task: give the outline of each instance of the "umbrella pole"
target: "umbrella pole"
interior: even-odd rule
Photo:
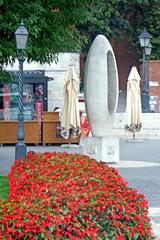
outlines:
[[[133,137],[135,140],[135,130],[133,133]]]
[[[69,130],[69,133],[68,144],[71,145],[71,130]]]

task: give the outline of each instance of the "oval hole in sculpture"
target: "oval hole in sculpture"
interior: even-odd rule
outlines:
[[[108,111],[111,115],[115,110],[117,99],[117,76],[116,65],[113,55],[111,51],[108,51],[107,56],[107,60],[108,82]]]

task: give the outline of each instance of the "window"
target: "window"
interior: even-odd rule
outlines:
[[[2,84],[4,85],[0,85],[0,119],[3,120],[17,120],[19,108],[18,106],[19,96],[19,91],[18,84]],[[43,107],[43,96],[44,94],[43,84],[24,84],[23,87],[23,107],[24,119],[27,120],[31,120],[35,118],[36,118],[37,112],[36,114],[36,109],[37,103],[41,103]],[[43,108],[42,107],[42,112],[43,110]]]

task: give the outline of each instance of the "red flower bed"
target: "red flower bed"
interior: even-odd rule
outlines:
[[[148,206],[147,202],[142,194],[138,194],[135,189],[130,189],[115,169],[82,155],[61,153],[47,153],[39,154],[30,152],[24,161],[16,161],[9,174],[10,182],[10,201],[0,201],[0,239],[5,239],[9,240],[14,239],[66,239],[115,240],[123,240],[127,239],[140,240],[148,240],[153,239],[148,214]]]

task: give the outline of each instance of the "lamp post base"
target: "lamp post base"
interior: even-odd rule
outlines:
[[[149,99],[149,95],[145,93],[142,93],[142,111],[143,113],[147,113],[150,112]]]
[[[15,150],[15,160],[18,160],[23,159],[26,155],[26,145],[25,144],[20,142],[19,144],[19,141],[16,145]]]

